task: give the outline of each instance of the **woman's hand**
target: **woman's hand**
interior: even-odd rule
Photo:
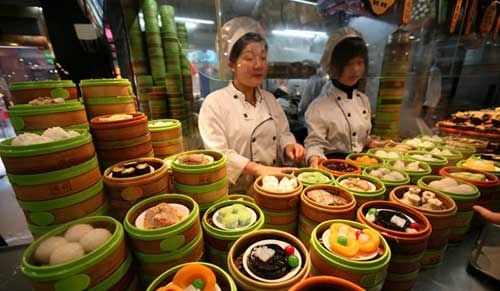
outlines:
[[[500,224],[500,213],[496,212],[493,212],[489,210],[488,209],[478,205],[474,205],[473,208],[474,210],[480,214],[483,218],[492,223],[496,224]]]
[[[392,142],[393,143],[395,142],[391,140],[379,140],[372,136],[369,136],[368,139],[367,144],[369,148],[371,148],[384,147]]]
[[[254,176],[263,176],[281,174],[290,174],[294,171],[299,169],[298,168],[292,167],[273,167],[269,166],[259,165],[256,170],[256,175]]]
[[[277,167],[267,166],[253,162],[249,162],[246,166],[243,171],[244,174],[248,174],[256,177],[261,176],[280,174],[289,174],[294,171],[299,169],[298,168],[292,167]]]
[[[303,146],[297,143],[293,143],[295,144],[288,144],[285,148],[285,153],[287,157],[291,160],[295,161],[299,161],[303,160],[306,153],[306,152]]]
[[[308,161],[309,167],[314,168],[319,168],[319,165],[320,163],[323,159],[320,157],[316,155],[312,156],[311,156]]]

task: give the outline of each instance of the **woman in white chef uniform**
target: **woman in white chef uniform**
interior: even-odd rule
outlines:
[[[232,185],[231,192],[245,193],[250,191],[252,182],[256,176],[290,172],[295,168],[279,167],[286,158],[295,161],[303,160],[305,153],[303,146],[297,143],[293,135],[290,131],[287,119],[282,109],[272,94],[259,88],[267,73],[267,45],[263,37],[263,28],[254,20],[247,17],[239,17],[226,22],[222,28],[222,47],[219,47],[219,39],[217,39],[217,48],[223,52],[223,60],[228,66],[233,75],[233,80],[224,88],[216,91],[207,96],[201,107],[199,115],[199,130],[206,149],[220,150],[228,156],[228,178]]]
[[[340,156],[353,152],[361,152],[368,143],[376,145],[377,141],[370,139],[371,123],[371,111],[369,98],[357,89],[359,81],[364,75],[367,68],[368,58],[367,47],[359,32],[348,26],[337,30],[331,34],[323,53],[321,60],[321,65],[324,71],[330,75],[331,79],[323,88],[321,95],[313,101],[306,112],[305,117],[308,130],[308,135],[305,141],[307,152],[307,161],[311,167],[317,167],[321,160],[326,159],[329,154]]]

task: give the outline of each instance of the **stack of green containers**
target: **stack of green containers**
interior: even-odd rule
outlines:
[[[137,94],[139,99],[140,111],[147,115],[148,119],[152,119],[151,117],[150,102],[149,95],[152,91],[153,81],[153,79],[151,75],[140,75],[136,77],[137,83]]]
[[[143,11],[145,24],[146,44],[147,42],[149,60],[151,65],[151,73],[155,82],[160,82],[165,79],[166,73],[165,60],[164,55],[160,32],[160,29],[158,19],[158,6],[155,0],[145,0],[143,6]]]
[[[177,32],[177,36],[181,44],[182,48],[183,49],[188,49],[188,38],[186,24],[182,22],[176,22]]]
[[[139,19],[137,16],[135,20],[132,24],[129,30],[129,39],[130,53],[132,64],[133,70],[136,75],[142,75],[148,73],[147,61],[144,46],[142,34],[140,30],[139,23]]]
[[[185,126],[185,133],[190,134],[194,130],[193,125],[192,113],[192,109],[194,98],[193,93],[192,80],[191,69],[189,61],[187,57],[187,53],[183,52],[181,56],[181,68],[183,84],[183,91],[185,103],[185,111],[186,117],[183,123]],[[185,50],[189,48],[188,40],[187,31],[185,23],[177,22],[177,32],[178,38],[182,48]]]
[[[152,91],[148,94],[149,96],[149,103],[151,115],[151,119],[161,119],[167,117],[167,105],[166,98],[167,100],[166,87],[164,86],[152,86]]]
[[[176,119],[183,119],[185,115],[185,111],[183,93],[183,83],[181,65],[181,61],[182,51],[177,36],[177,29],[175,21],[175,14],[174,7],[169,5],[161,5],[160,10],[160,16],[162,20],[162,38],[164,47],[164,51],[167,59],[167,75],[165,80],[165,84],[167,88],[168,104],[168,117]]]
[[[400,109],[403,99],[405,83],[409,67],[409,54],[411,47],[410,32],[399,29],[390,35],[388,44],[386,45],[384,59],[382,67],[382,74],[376,108],[376,115],[374,123],[374,134],[380,136],[385,139],[395,139],[399,137],[400,125]]]

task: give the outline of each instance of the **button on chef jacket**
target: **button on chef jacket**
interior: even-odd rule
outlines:
[[[368,97],[358,90],[354,90],[352,98],[348,98],[347,94],[329,82],[325,86],[321,95],[313,101],[306,112],[305,117],[306,123],[308,130],[308,135],[305,141],[305,146],[307,150],[307,159],[314,155],[318,155],[322,158],[326,158],[325,154],[329,152],[344,153],[357,152],[361,152],[366,144],[371,130],[371,117],[370,103]]]
[[[200,134],[206,149],[222,151],[228,157],[228,179],[233,185],[231,192],[239,191],[248,192],[255,178],[241,173],[250,160],[268,166],[279,166],[284,159],[284,149],[286,145],[296,143],[295,137],[290,131],[288,122],[285,114],[273,95],[265,90],[256,89],[256,102],[255,107],[247,102],[243,93],[235,88],[231,81],[228,86],[214,92],[207,96],[201,107],[198,122]]]

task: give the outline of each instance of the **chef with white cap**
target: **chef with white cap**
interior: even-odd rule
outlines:
[[[321,58],[321,65],[324,71],[329,74],[331,81],[323,87],[321,95],[313,101],[306,112],[305,117],[308,130],[308,135],[305,141],[307,152],[307,160],[311,167],[317,167],[321,160],[331,156],[341,156],[351,152],[361,152],[370,141],[371,121],[371,111],[369,98],[357,89],[359,81],[366,73],[368,61],[368,54],[366,45],[360,33],[352,28],[346,27],[337,30],[330,35]]]
[[[295,168],[279,167],[286,158],[295,161],[302,161],[305,155],[305,151],[302,145],[296,143],[295,137],[290,131],[287,119],[282,109],[272,94],[259,88],[266,76],[268,67],[267,60],[267,45],[263,36],[263,29],[257,21],[247,17],[236,17],[224,24],[222,28],[221,39],[217,36],[217,48],[222,51],[222,62],[227,65],[233,75],[233,80],[224,88],[216,91],[207,96],[201,107],[198,121],[199,129],[205,148],[224,152],[228,158],[228,178],[232,185],[231,192],[245,193],[250,191],[252,182],[256,176],[290,172]]]

